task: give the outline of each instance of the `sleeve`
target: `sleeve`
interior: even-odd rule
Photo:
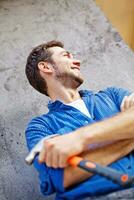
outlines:
[[[106,89],[106,92],[111,99],[112,99],[119,109],[120,111],[120,108],[122,101],[125,96],[129,96],[132,92],[129,91],[122,88],[110,87]]]
[[[38,163],[38,158],[36,158],[33,164],[34,164],[34,166],[38,172],[39,173],[40,185],[41,192],[45,195],[48,195],[53,193],[57,191],[62,192],[64,191],[63,183],[64,169],[58,168],[59,169],[50,168],[52,167],[47,167],[45,163],[43,164]],[[53,133],[47,124],[41,120],[37,118],[35,118],[29,123],[25,133],[26,140],[29,151],[44,137],[49,136],[47,135],[52,135]]]

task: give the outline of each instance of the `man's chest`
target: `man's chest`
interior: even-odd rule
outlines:
[[[89,101],[86,101],[85,99],[85,103],[89,112],[91,115],[91,117],[86,116],[86,115],[79,110],[70,106],[70,109],[68,106],[68,109],[62,109],[58,111],[60,112],[55,112],[52,117],[51,122],[54,133],[65,134],[63,133],[68,133],[77,129],[83,126],[94,123],[97,121],[99,121],[110,117],[114,115],[119,112],[119,110],[115,103],[108,97],[104,96],[101,97],[95,96]]]

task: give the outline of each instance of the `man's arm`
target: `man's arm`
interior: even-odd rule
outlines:
[[[67,166],[67,160],[72,156],[80,154],[83,158],[88,159],[99,164],[104,165],[108,165],[113,162],[126,155],[134,149],[134,108],[132,109],[121,113],[116,116],[106,120],[81,128],[69,134],[58,136],[49,140],[45,141],[44,146],[41,152],[39,157],[41,162],[46,162],[47,166],[51,166],[54,168],[61,167],[65,167],[64,172],[64,187],[66,188],[74,184],[79,183],[85,180],[92,175],[86,172],[85,172],[78,168],[74,168],[70,166]],[[92,150],[90,150],[86,153],[81,153],[86,149],[87,145],[91,143],[105,141],[114,140],[116,142],[107,146]],[[125,139],[129,137],[131,139]],[[116,140],[121,140],[117,142]]]
[[[116,116],[113,117],[104,121],[102,121],[92,125],[93,126],[88,126],[82,129],[82,128],[77,130],[77,132],[79,135],[81,131],[81,135],[82,133],[84,138],[85,136],[85,146],[89,145],[88,144],[104,142],[105,141],[115,141],[125,139],[134,139],[134,108],[131,108],[131,109],[121,113]]]
[[[41,152],[39,156],[39,162],[44,163],[42,162],[46,162],[47,165],[51,167],[51,166],[55,168],[60,167],[66,167],[67,165],[67,160],[72,156],[77,155],[83,152],[87,147],[90,144],[99,142],[110,141],[114,140],[115,141],[123,139],[130,139],[134,138],[134,108],[119,114],[116,116],[106,120],[90,125],[81,128],[71,133],[53,138],[44,142],[44,147]]]
[[[134,148],[134,139],[132,140],[127,140],[119,141],[113,144],[106,146],[102,148],[94,149],[94,150],[83,153],[79,156],[81,156],[85,159],[86,159],[101,165],[104,166],[106,166],[117,160],[131,152]],[[92,174],[75,167],[69,166],[64,169],[64,187],[66,188],[73,185],[81,182],[84,181],[89,178]]]
[[[39,160],[41,163],[46,162],[47,165],[54,168],[61,167],[65,167],[64,174],[64,186],[67,187],[80,182],[86,179],[92,175],[77,168],[74,169],[70,166],[67,167],[68,164],[67,161],[71,156],[77,155],[84,151],[87,147],[87,145],[95,143],[100,143],[106,141],[115,141],[116,143],[94,150],[89,150],[91,151],[80,155],[85,158],[103,165],[108,165],[113,162],[124,156],[133,150],[134,146],[134,107],[109,119],[78,129],[70,134],[59,136],[44,142],[44,147],[41,152],[39,156]],[[125,101],[125,109],[128,109],[128,105]]]

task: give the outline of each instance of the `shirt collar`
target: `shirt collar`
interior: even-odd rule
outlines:
[[[48,103],[48,107],[49,111],[54,111],[59,110],[64,108],[64,110],[66,106],[66,110],[68,107],[70,110],[70,106],[66,105],[62,102],[59,100],[57,100],[53,102],[50,100]],[[79,93],[82,98],[88,96],[92,94],[92,91],[90,90],[80,90]]]

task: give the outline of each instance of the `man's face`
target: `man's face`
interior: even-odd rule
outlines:
[[[82,76],[80,72],[80,61],[74,58],[73,59],[73,55],[64,49],[60,47],[51,47],[50,50],[52,53],[52,60],[54,64],[53,63],[54,72],[55,70],[55,75],[56,79],[57,79],[62,82],[63,85],[67,87],[72,87],[76,88],[80,86],[83,82],[83,80]]]

